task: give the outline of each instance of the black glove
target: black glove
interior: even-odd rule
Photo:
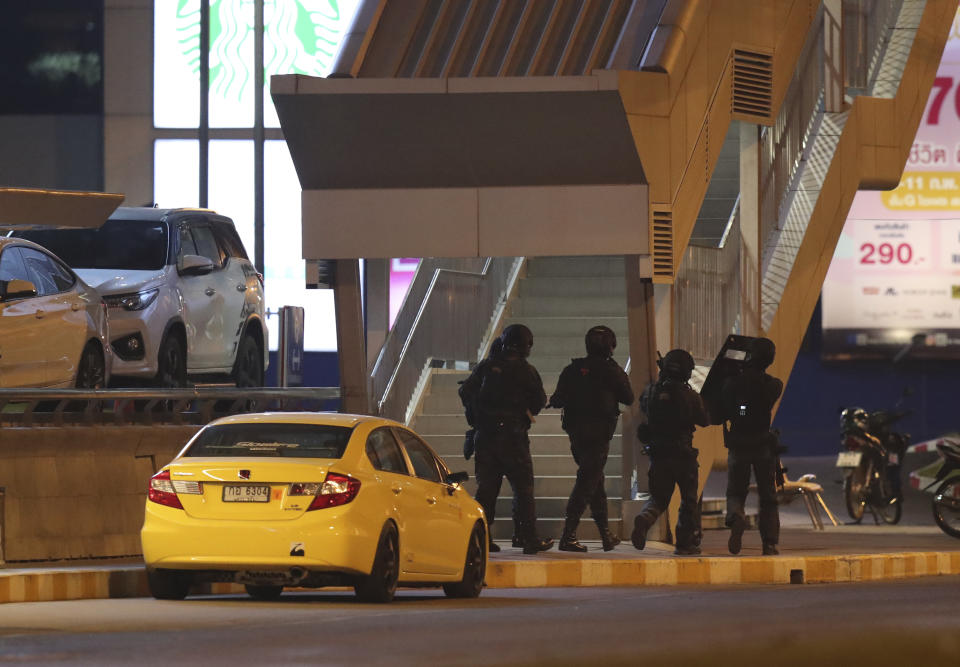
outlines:
[[[475,444],[476,429],[471,429],[467,431],[466,430],[463,447],[464,459],[468,461],[475,452],[476,442]]]

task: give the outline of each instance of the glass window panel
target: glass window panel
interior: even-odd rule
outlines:
[[[330,73],[344,37],[349,31],[362,0],[268,0],[265,6],[264,64],[265,73],[264,122],[266,127],[279,127],[277,114],[270,95],[270,76],[277,74],[301,74],[325,77]]]
[[[154,4],[154,126],[170,128],[199,127],[199,94],[200,0],[157,0]]]
[[[154,146],[154,200],[161,208],[194,207],[199,206],[199,142],[195,140],[156,140]]]
[[[249,256],[255,257],[254,208],[254,142],[249,140],[212,140],[210,144],[209,152],[208,207],[232,219]]]
[[[210,87],[209,96],[210,126],[243,128],[254,126],[254,3],[248,0],[213,0],[210,4]],[[274,0],[286,5],[291,0]]]
[[[267,307],[273,312],[285,305],[297,305],[305,308],[304,337],[305,349],[309,351],[336,351],[336,329],[332,290],[305,289],[305,264],[302,258],[300,188],[299,182],[285,141],[267,141],[264,148],[265,162],[265,291]],[[271,349],[276,349],[279,338],[277,317],[268,317]]]
[[[441,481],[438,465],[433,454],[426,445],[410,432],[400,429],[395,429],[406,451],[415,470],[415,475],[419,478],[437,482]]]

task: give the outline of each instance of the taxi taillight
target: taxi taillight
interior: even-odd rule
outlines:
[[[171,480],[170,470],[163,470],[151,477],[148,489],[148,499],[159,504],[178,509],[184,509],[177,494],[202,494],[202,482],[183,480]]]
[[[361,484],[358,479],[335,473],[328,473],[324,481],[320,486],[312,502],[307,511],[321,509],[343,505],[352,501],[358,494]]]

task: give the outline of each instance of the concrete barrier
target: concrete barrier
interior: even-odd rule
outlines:
[[[148,480],[158,467],[168,463],[200,426],[102,426],[29,427],[0,427],[0,486],[5,488],[0,529],[4,559],[8,562],[127,556],[141,554],[139,532],[142,525]]]

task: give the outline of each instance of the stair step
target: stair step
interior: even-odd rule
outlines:
[[[561,536],[565,521],[563,517],[553,517],[537,516],[537,532],[540,537],[550,537],[557,539]],[[491,532],[495,540],[510,540],[513,534],[513,520],[509,516],[496,518]],[[586,516],[580,522],[577,532],[578,538],[582,540],[599,540],[599,533],[595,523]],[[609,519],[609,528],[614,534],[619,535],[621,530],[621,524],[618,511],[617,515],[612,514]],[[552,548],[556,551],[556,545]]]
[[[623,296],[606,296],[583,298],[572,298],[564,296],[540,297],[533,299],[521,299],[514,302],[510,309],[510,318],[515,319],[527,316],[556,316],[593,317],[622,314],[626,312],[626,302]]]
[[[532,454],[534,474],[554,476],[560,475],[567,476],[575,476],[577,472],[577,465],[568,451],[566,454],[556,454],[552,455]],[[451,470],[455,471],[466,469],[473,477],[474,466],[473,459],[467,461],[463,458],[462,451],[454,452],[437,452]],[[622,459],[620,455],[609,456],[604,471],[607,476],[620,477],[622,466]]]
[[[622,274],[614,276],[596,276],[567,277],[547,276],[529,277],[519,282],[519,293],[521,298],[560,297],[580,299],[604,296],[618,296],[625,299],[626,291],[625,278]]]
[[[610,327],[623,341],[627,340],[628,333],[627,320],[625,314],[614,315],[608,314],[600,316],[592,317],[570,316],[532,316],[521,318],[512,317],[505,319],[504,327],[510,324],[522,323],[529,327],[534,334],[535,347],[541,336],[571,336],[579,337],[582,346],[584,336],[589,329],[600,324]],[[621,311],[625,313],[625,304]]]
[[[534,498],[568,498],[575,481],[575,474],[564,476],[548,476],[540,474],[535,469],[534,482]],[[617,477],[605,477],[605,488],[608,498],[619,499],[621,479]],[[476,496],[476,480],[472,475],[470,480],[463,485],[471,496]],[[510,494],[510,486],[505,478],[501,490],[502,495]]]
[[[575,351],[571,354],[567,355],[558,355],[544,354],[539,349],[535,340],[534,347],[534,351],[528,362],[535,367],[541,375],[541,379],[545,388],[555,388],[556,381],[550,384],[542,377],[546,374],[555,374],[559,379],[559,373],[569,364],[574,355],[579,356],[583,355],[582,349]],[[618,364],[623,368],[628,358],[628,352],[625,345],[623,350],[618,350],[614,357]]]
[[[714,514],[710,515],[703,515],[701,518],[701,525],[703,530],[726,530],[725,517],[723,514]],[[747,529],[757,529],[757,513],[746,513]]]
[[[536,513],[541,516],[551,516],[556,517],[565,515],[568,497],[544,497],[535,499]],[[497,501],[495,519],[508,518],[512,517],[512,507],[513,497],[501,495]],[[620,501],[616,499],[612,500],[608,499],[608,516],[620,516]],[[583,517],[588,518],[592,516],[588,507]],[[504,487],[509,493],[509,485]]]
[[[532,258],[527,261],[526,272],[528,277],[554,276],[559,277],[604,276],[622,276],[626,273],[622,256],[584,256],[542,257]]]
[[[457,457],[462,458],[463,432],[456,434],[432,434],[424,432],[414,424],[413,429],[439,454],[449,463],[456,462]],[[547,435],[543,434],[530,434],[530,447],[532,455],[570,455],[570,445],[568,437],[564,434]],[[613,437],[610,444],[610,455],[620,455],[622,438],[618,432]]]

